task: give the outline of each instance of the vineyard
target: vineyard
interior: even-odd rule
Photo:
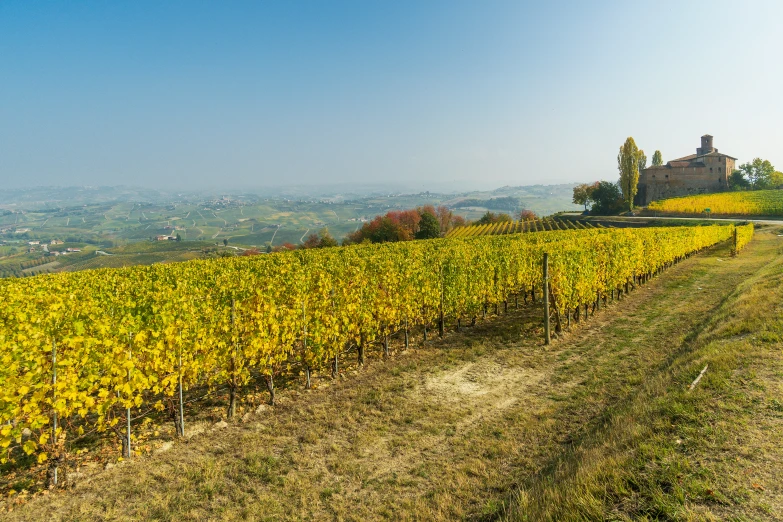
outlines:
[[[568,230],[584,230],[596,228],[592,223],[576,221],[547,218],[524,221],[513,221],[457,227],[448,232],[446,238],[462,238],[491,235],[497,235],[545,231]]]
[[[515,296],[538,299],[544,286],[542,262],[546,253],[549,259],[548,289],[553,313],[562,326],[581,318],[581,307],[593,306],[694,252],[731,238],[744,244],[751,238],[753,228],[728,226],[579,230],[422,241],[290,252],[271,255],[67,273],[0,281],[4,301],[0,310],[0,443],[3,463],[33,454],[39,463],[50,461],[50,480],[74,441],[87,434],[113,432],[123,440],[123,454],[131,456],[132,424],[143,410],[173,408],[179,433],[185,434],[183,393],[196,387],[228,390],[228,417],[234,414],[244,386],[252,382],[264,383],[274,403],[275,384],[281,377],[302,375],[309,388],[312,372],[338,372],[340,357],[351,351],[362,364],[366,347],[378,342],[388,352],[388,336],[404,332],[406,343],[411,329],[444,331],[445,325],[473,319]]]
[[[650,203],[647,209],[655,211],[688,214],[703,214],[708,208],[711,214],[762,216],[778,216],[783,215],[783,190],[759,190],[744,192],[733,192],[697,195],[661,200]]]

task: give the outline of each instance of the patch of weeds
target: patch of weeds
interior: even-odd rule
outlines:
[[[382,394],[379,390],[375,389],[368,390],[361,398],[360,402],[364,404],[369,406],[373,406],[380,409],[383,403]]]
[[[283,485],[283,479],[279,474],[280,464],[279,459],[269,455],[258,453],[247,456],[244,460],[245,468],[245,472],[249,475],[257,479],[263,483],[271,485]]]
[[[319,436],[315,431],[310,429],[300,434],[298,438],[299,442],[303,444],[316,444],[319,440]]]
[[[502,500],[496,499],[490,499],[482,506],[481,513],[482,516],[488,519],[492,519],[499,518],[501,514],[505,512],[506,508],[506,504]]]
[[[411,471],[411,475],[425,479],[430,479],[430,472],[426,464],[421,464],[415,468]]]
[[[339,488],[333,488],[330,487],[322,489],[319,493],[319,496],[323,501],[331,499],[334,495],[339,493],[340,492]]]
[[[493,446],[490,446],[486,448],[482,454],[485,458],[490,460],[494,460],[501,456],[501,454],[497,448]]]
[[[10,489],[11,489],[17,492],[25,490],[29,491],[32,490],[35,485],[35,481],[33,477],[25,477],[18,481],[12,483]]]

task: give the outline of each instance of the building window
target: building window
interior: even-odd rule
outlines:
[[[710,172],[714,171],[713,170],[712,166],[711,168],[710,166]]]

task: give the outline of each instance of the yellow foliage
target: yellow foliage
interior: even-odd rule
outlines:
[[[273,377],[292,368],[324,369],[350,343],[371,342],[406,327],[435,324],[442,312],[448,318],[470,317],[516,293],[543,285],[541,266],[544,253],[550,253],[550,283],[557,310],[562,312],[593,301],[637,276],[651,272],[687,254],[732,237],[734,226],[558,230],[571,225],[548,220],[525,224],[525,230],[550,229],[534,234],[515,234],[524,224],[516,222],[475,227],[486,236],[461,238],[468,228],[456,229],[455,238],[291,252],[268,255],[57,274],[31,278],[0,280],[0,352],[9,363],[0,365],[0,448],[22,440],[23,429],[33,430],[42,446],[48,441],[52,411],[57,413],[60,429],[79,416],[79,435],[89,428],[102,432],[124,420],[124,407],[163,409],[163,398],[175,396],[180,381],[184,389],[196,386],[241,386],[257,375]],[[24,452],[46,455],[32,439],[24,441]],[[737,228],[739,247],[749,240],[753,230]]]

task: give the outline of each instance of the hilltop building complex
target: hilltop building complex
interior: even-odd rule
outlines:
[[[719,192],[728,190],[728,177],[734,171],[736,158],[718,152],[718,149],[713,147],[713,136],[704,134],[701,138],[701,147],[697,148],[695,154],[672,160],[664,165],[646,168],[640,172],[637,194],[635,198],[635,204],[642,206],[646,205],[653,201],[673,197],[704,193]]]

